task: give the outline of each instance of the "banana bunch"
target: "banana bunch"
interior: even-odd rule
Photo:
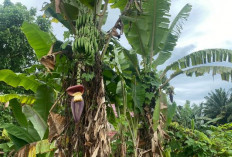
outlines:
[[[83,25],[90,24],[90,23],[93,24],[93,19],[92,15],[88,14],[85,14],[77,17],[79,18],[76,20],[76,26],[78,30],[78,27],[82,27]]]
[[[99,32],[95,26],[94,27],[93,19],[91,15],[85,14],[86,15],[79,16],[79,17],[76,21],[76,30],[77,34],[73,43],[72,49],[73,47],[73,52],[78,53],[78,54],[82,59],[88,63],[92,64],[93,63],[95,54],[98,50],[98,44]]]

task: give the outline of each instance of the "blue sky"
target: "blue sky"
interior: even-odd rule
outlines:
[[[186,3],[190,3],[193,7],[192,11],[188,20],[185,24],[181,35],[178,43],[173,53],[172,58],[168,60],[165,64],[167,65],[171,63],[182,56],[201,49],[214,48],[223,48],[232,49],[232,17],[231,19],[232,11],[231,7],[232,5],[232,0],[222,0],[218,1],[214,0],[172,0],[171,14],[173,18],[178,12]],[[208,92],[215,89],[220,87],[228,89],[232,87],[230,82],[221,81],[220,76],[215,76],[214,79],[210,73],[206,75],[201,77],[188,77],[181,75],[177,77],[171,81],[171,85],[174,86],[175,90],[174,100],[176,101],[178,105],[183,105],[187,99],[194,103],[199,103],[203,101]],[[106,25],[103,28],[106,30],[110,29],[114,24],[117,19],[119,14],[119,10],[110,10]],[[29,8],[34,7],[40,10],[42,5],[45,1],[31,0],[10,0],[13,2],[20,2],[25,5]],[[53,24],[53,30],[58,39],[62,40],[64,27],[59,24]],[[130,47],[125,37],[122,37],[120,41],[122,45],[129,49]],[[0,4],[4,1],[0,0]],[[39,14],[43,14],[40,11]]]

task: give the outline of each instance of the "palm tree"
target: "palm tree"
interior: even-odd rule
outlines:
[[[216,119],[214,118],[219,118],[219,119],[216,124],[224,124],[230,122],[231,122],[231,99],[230,101],[231,94],[230,92],[226,92],[225,89],[219,88],[221,89],[217,89],[213,92],[211,92],[205,97],[206,101],[204,104],[204,115],[209,118]]]

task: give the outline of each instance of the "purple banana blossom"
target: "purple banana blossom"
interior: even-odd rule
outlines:
[[[71,108],[73,116],[75,122],[78,123],[82,114],[84,107],[84,101],[82,95],[84,92],[84,86],[82,85],[75,85],[70,87],[66,90],[69,95],[73,97],[71,101]]]
[[[74,102],[74,97],[71,101],[71,108],[73,116],[75,123],[78,123],[82,114],[84,107],[84,101],[85,100],[81,101]]]

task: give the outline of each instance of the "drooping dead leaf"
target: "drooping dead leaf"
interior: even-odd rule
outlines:
[[[48,138],[50,142],[54,140],[53,139],[60,135],[63,131],[65,126],[65,117],[62,116],[58,114],[51,112],[49,115],[48,121],[49,131],[49,136]]]
[[[41,64],[42,64],[49,70],[47,71],[54,70],[55,66],[56,59],[56,55],[60,54],[61,53],[63,52],[61,51],[53,53],[52,53],[54,45],[55,44],[53,44],[50,49],[47,55],[42,57],[40,60]]]
[[[54,70],[55,64],[55,56],[53,55],[47,55],[43,57],[40,59],[40,62],[49,70]]]
[[[152,145],[152,153],[155,154],[158,144],[159,138],[158,140],[158,135],[157,131],[153,134],[152,143],[151,141]]]
[[[163,127],[160,125],[159,124],[158,128],[157,128],[160,135],[163,139],[168,139],[169,137],[169,136],[164,129],[163,130],[164,124]]]
[[[29,148],[27,144],[26,146],[25,146],[18,151],[18,153],[14,156],[19,157],[27,157],[28,156]]]
[[[107,135],[106,132],[102,129],[101,131],[100,129],[99,135],[102,141],[106,141],[107,136],[106,138]],[[103,127],[103,126],[102,125],[102,127]]]

